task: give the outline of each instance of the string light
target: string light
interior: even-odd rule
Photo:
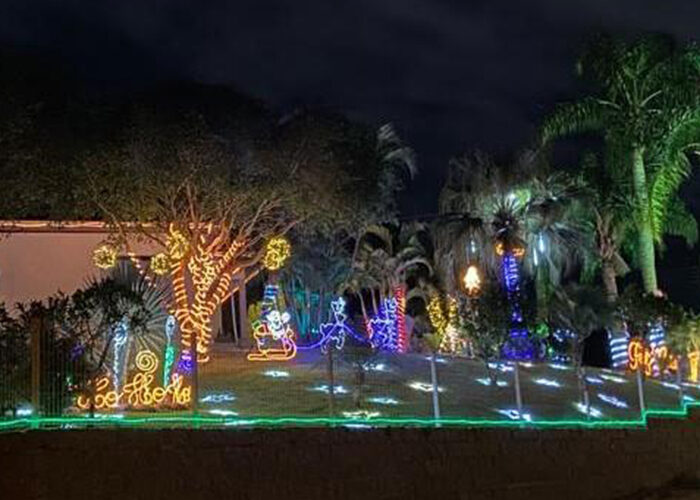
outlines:
[[[619,384],[622,384],[627,383],[627,380],[621,377],[613,376],[615,375],[600,374],[600,378],[605,380]]]
[[[397,305],[396,317],[397,339],[397,346],[396,351],[400,353],[405,353],[408,349],[408,341],[405,323],[405,314],[406,304],[405,287],[398,285],[400,286],[395,287],[394,293]]]
[[[511,307],[511,317],[510,340],[504,345],[503,352],[504,356],[511,359],[531,359],[535,357],[534,347],[528,338],[529,332],[525,326],[520,301],[520,278],[517,259],[521,254],[515,251],[503,251],[503,245],[499,242],[497,245],[497,253],[500,245],[501,250],[499,254],[502,256],[502,269],[507,297]]]
[[[291,255],[291,246],[288,240],[281,236],[276,236],[269,240],[266,246],[266,251],[262,261],[263,265],[267,270],[274,271],[281,269],[284,265]]]
[[[622,367],[626,364],[628,359],[629,337],[627,332],[623,332],[621,335],[615,336],[609,333],[609,349],[612,367],[617,369]]]
[[[169,315],[166,320],[165,325],[166,344],[164,352],[163,373],[163,384],[166,385],[170,380],[170,375],[176,356],[176,349],[173,343],[173,338],[177,325],[177,320],[173,315]]]
[[[93,262],[95,266],[101,269],[109,269],[115,267],[117,260],[118,254],[117,249],[109,245],[101,245],[93,251]]]
[[[113,342],[113,361],[112,365],[113,379],[113,385],[118,392],[121,383],[124,361],[124,352],[128,337],[128,323],[124,317],[115,327]]]
[[[123,404],[133,408],[155,408],[167,405],[177,407],[185,406],[191,402],[191,387],[183,385],[183,376],[175,374],[171,383],[166,386],[153,386],[154,375],[158,367],[158,358],[152,351],[144,350],[137,353],[135,360],[135,365],[138,371],[124,387],[120,392],[118,388],[110,389],[110,381],[109,377],[103,377],[95,381],[94,409],[116,408]],[[76,406],[83,410],[89,409],[93,404],[93,400],[88,396],[81,395],[77,398]]]

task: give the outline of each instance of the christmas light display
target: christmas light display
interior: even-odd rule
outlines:
[[[562,385],[558,382],[554,380],[550,379],[542,378],[538,378],[533,381],[535,384],[549,387],[558,388],[562,387]]]
[[[214,393],[208,394],[198,400],[202,403],[213,404],[217,404],[225,402],[231,402],[235,400],[235,396],[231,393],[226,392],[224,393]]]
[[[520,278],[518,266],[517,257],[523,255],[524,250],[520,249],[516,249],[512,251],[504,251],[501,244],[501,250],[499,254],[497,245],[497,252],[502,258],[502,271],[507,297],[511,307],[511,319],[510,338],[503,347],[503,353],[506,358],[513,359],[533,359],[535,355],[534,347],[529,338],[529,333],[524,324],[524,320],[520,303]]]
[[[411,388],[417,391],[424,392],[433,392],[433,384],[417,381],[412,381],[406,385]],[[437,390],[441,393],[444,392],[444,388],[438,386]]]
[[[372,397],[367,399],[367,402],[375,404],[386,405],[394,406],[399,404],[399,401],[397,399],[389,397]]]
[[[189,350],[184,350],[180,353],[180,357],[178,363],[177,369],[178,373],[182,374],[186,374],[188,375],[192,373],[193,369],[193,361],[192,356]]]
[[[688,352],[689,372],[688,379],[692,382],[698,382],[700,355],[700,351],[693,351],[689,353]]]
[[[329,385],[324,384],[322,385],[316,386],[310,389],[311,391],[320,392],[327,394],[330,394],[330,389]],[[349,394],[349,390],[341,385],[335,385],[333,389],[333,394]]]
[[[596,418],[600,418],[604,415],[600,410],[591,406],[587,406],[580,402],[574,403],[574,408],[581,413],[585,415],[589,415],[591,417]]]
[[[624,409],[628,408],[628,404],[624,401],[614,396],[601,393],[598,393],[598,398],[607,403],[618,408],[622,408]]]
[[[405,292],[405,287],[400,285],[395,287],[394,294],[397,305],[396,318],[397,344],[396,351],[400,353],[405,353],[408,349],[408,341],[405,323],[406,297]]]
[[[529,422],[533,419],[529,413],[521,413],[516,409],[496,409],[495,411],[500,414],[507,417],[511,420],[521,420]]]
[[[266,246],[266,251],[262,261],[263,265],[267,270],[274,271],[281,269],[291,255],[291,246],[289,242],[286,238],[279,236],[270,239]]]
[[[263,375],[267,377],[276,378],[289,378],[290,376],[289,372],[276,370],[268,370],[264,372],[263,371]]]
[[[176,349],[173,342],[173,338],[177,327],[177,320],[173,315],[169,315],[166,320],[165,325],[165,329],[166,343],[164,351],[163,372],[163,385],[167,385],[170,380],[170,376],[176,355]]]
[[[678,369],[678,357],[671,353],[666,345],[656,343],[657,347],[646,346],[641,338],[634,338],[630,340],[628,347],[628,367],[630,371],[642,370],[648,377],[659,375],[663,366],[663,373],[675,373]]]
[[[480,384],[486,386],[491,386],[493,381],[489,378],[477,378],[476,381]],[[507,387],[508,385],[507,381],[502,380],[498,380],[495,384],[499,387]]]
[[[128,321],[124,318],[114,327],[113,348],[113,357],[112,364],[113,384],[117,392],[121,385],[121,380],[124,368],[125,360],[125,353],[128,337]]]
[[[208,413],[216,415],[225,416],[223,417],[237,416],[238,414],[237,412],[229,410],[219,409],[210,409],[212,410],[208,410]]]
[[[294,358],[297,352],[297,348],[294,338],[294,333],[290,325],[291,316],[286,312],[282,313],[277,310],[272,310],[265,315],[263,321],[257,320],[253,322],[253,335],[256,341],[257,352],[249,353],[246,358],[250,361],[285,361]]]
[[[117,260],[118,254],[117,249],[109,245],[101,245],[93,251],[93,262],[95,266],[101,269],[109,269],[115,267]]]
[[[589,384],[598,385],[603,385],[604,383],[604,381],[600,378],[592,376],[588,376],[587,375],[586,380]]]
[[[376,316],[370,319],[368,325],[368,331],[371,345],[376,349],[385,350],[394,352],[398,350],[398,341],[397,320],[398,304],[396,298],[392,297],[384,300]]]
[[[165,253],[159,253],[152,256],[150,260],[150,268],[154,274],[162,276],[168,274],[171,269],[171,265],[169,256]]]
[[[481,284],[481,279],[479,275],[477,267],[474,265],[470,265],[467,269],[463,281],[464,286],[466,291],[469,296],[473,296],[478,294],[480,290]]]
[[[628,356],[629,338],[628,332],[623,332],[616,334],[610,332],[608,333],[609,339],[609,352],[611,360],[611,364],[613,368],[618,369],[623,368],[627,363]]]
[[[350,419],[360,419],[365,420],[380,417],[381,413],[377,411],[359,410],[354,411],[346,411],[342,412],[343,417]]]
[[[94,409],[117,408],[123,405],[132,408],[181,407],[188,405],[191,400],[191,388],[184,385],[182,376],[175,374],[171,383],[166,386],[153,386],[156,371],[158,367],[158,358],[152,351],[142,350],[135,356],[135,364],[137,371],[121,391],[117,388],[110,389],[110,381],[109,377],[103,377],[95,381]],[[88,396],[82,395],[77,398],[76,406],[82,410],[86,410],[93,406],[93,399]]]
[[[299,350],[308,350],[320,348],[323,353],[326,353],[330,345],[333,344],[336,350],[341,350],[344,345],[346,337],[349,335],[362,344],[367,340],[355,332],[347,323],[346,302],[343,297],[338,297],[331,302],[330,309],[331,307],[332,322],[320,324],[320,336],[317,341],[307,345],[298,345]]]
[[[619,384],[622,384],[627,383],[627,380],[621,377],[615,376],[614,375],[600,374],[600,378],[605,380]]]

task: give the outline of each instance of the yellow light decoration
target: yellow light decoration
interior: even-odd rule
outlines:
[[[291,254],[291,246],[288,240],[281,236],[276,236],[269,240],[266,246],[266,251],[263,260],[263,266],[268,270],[273,271],[281,269],[290,256]]]
[[[628,367],[630,371],[643,370],[646,376],[653,377],[655,365],[660,364],[664,367],[664,371],[675,373],[679,368],[678,357],[670,352],[667,346],[662,346],[652,349],[644,345],[643,341],[639,338],[634,338],[629,342],[628,349]],[[691,377],[693,369],[691,364]]]
[[[438,335],[442,335],[447,327],[448,321],[445,317],[440,299],[437,295],[431,298],[427,308],[430,322]]]
[[[284,361],[289,360],[295,357],[297,352],[297,347],[294,338],[294,333],[288,324],[288,318],[285,322],[283,315],[279,315],[279,311],[274,311],[267,316],[273,315],[267,322],[256,320],[253,324],[253,335],[256,341],[257,352],[249,353],[246,358],[250,361]]]
[[[189,247],[189,242],[185,236],[171,224],[169,230],[169,234],[166,242],[167,252],[171,259],[176,260],[182,259],[186,254]]]
[[[467,269],[463,280],[464,284],[466,290],[468,295],[476,295],[480,290],[481,283],[481,279],[479,275],[477,267],[474,265],[470,265]]]
[[[118,252],[115,248],[109,245],[101,245],[93,251],[93,262],[95,266],[101,269],[108,269],[112,268],[116,265],[117,261]]]
[[[447,325],[443,334],[440,346],[440,351],[443,352],[453,354],[457,353],[463,350],[465,346],[465,341],[459,336],[458,325],[458,305],[457,300],[453,297],[448,297],[448,310]]]
[[[692,382],[697,383],[698,379],[700,359],[700,351],[694,351],[688,352],[689,372],[688,379]]]
[[[192,394],[190,386],[184,386],[184,378],[179,374],[174,374],[168,386],[153,386],[157,369],[159,364],[157,356],[150,350],[142,350],[136,355],[135,364],[138,371],[124,387],[121,393],[111,388],[111,377],[100,377],[95,383],[94,409],[115,409],[123,405],[133,408],[155,408],[163,406],[174,407],[187,406],[191,401]],[[92,401],[89,396],[82,395],[77,398],[76,405],[83,410],[90,409]]]
[[[170,260],[169,256],[165,253],[162,252],[152,256],[150,260],[150,267],[154,274],[162,276],[170,272],[171,266]]]
[[[525,253],[525,248],[521,246],[516,246],[511,249],[512,254],[517,258],[523,257]],[[497,255],[502,256],[504,253],[504,246],[502,242],[497,242],[495,246],[495,250]]]

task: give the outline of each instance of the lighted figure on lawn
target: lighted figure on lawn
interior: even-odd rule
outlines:
[[[116,390],[119,390],[121,383],[124,366],[125,353],[127,345],[128,335],[128,322],[124,317],[115,327],[113,341],[113,362],[112,366],[113,378],[113,384]]]
[[[170,380],[171,371],[175,360],[176,353],[176,349],[173,342],[173,338],[177,327],[177,320],[173,315],[169,315],[166,320],[165,326],[166,344],[164,352],[163,373],[163,384],[166,385]]]
[[[406,352],[407,348],[407,343],[405,321],[405,295],[402,287],[395,288],[395,296],[384,300],[377,315],[369,320],[368,331],[371,345],[376,349],[402,353]]]
[[[253,335],[256,341],[257,352],[254,352],[247,355],[248,361],[285,361],[296,357],[297,347],[294,338],[294,333],[290,325],[291,316],[286,312],[281,312],[275,309],[265,314],[262,320],[257,320],[253,322]]]
[[[366,342],[366,340],[356,333],[347,323],[346,302],[343,297],[339,297],[331,302],[331,306],[332,322],[320,324],[320,338],[314,343],[302,346],[298,346],[300,350],[308,350],[318,348],[325,353],[328,351],[329,346],[334,345],[336,350],[342,350],[347,336],[351,336],[360,342]]]
[[[125,407],[140,409],[144,408],[173,407],[183,407],[191,402],[191,387],[185,386],[183,377],[177,373],[173,375],[171,383],[161,386],[153,386],[159,362],[157,357],[152,351],[142,350],[136,354],[135,363],[137,371],[125,385],[122,389],[116,387],[110,388],[110,377],[102,377],[95,381],[94,397],[81,395],[77,399],[76,404],[79,409],[86,410],[91,408],[98,409],[113,409]]]

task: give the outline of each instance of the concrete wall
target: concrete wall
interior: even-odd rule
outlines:
[[[599,499],[618,498],[666,483],[681,475],[696,475],[700,469],[700,413],[690,420],[652,421],[649,430],[583,430],[413,429],[362,430],[332,429],[158,431],[152,430],[93,430],[62,432],[35,432],[0,435],[0,499],[86,499],[191,499],[208,498],[254,500],[419,499]]]

